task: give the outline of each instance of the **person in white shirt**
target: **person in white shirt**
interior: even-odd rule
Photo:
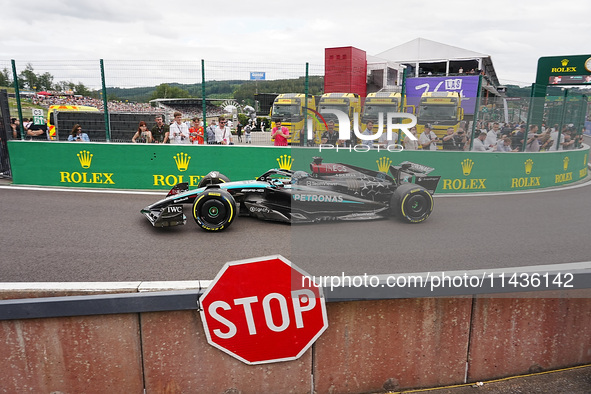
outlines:
[[[487,132],[487,137],[485,141],[486,145],[493,146],[497,145],[498,134],[500,129],[499,128],[499,124],[498,122],[494,122],[492,126],[492,129]]]
[[[182,114],[179,112],[174,112],[174,120],[170,127],[169,136],[170,144],[190,144],[189,135],[189,131],[188,127],[186,123],[182,122]],[[165,139],[164,143],[168,142]]]
[[[426,125],[424,128],[424,131],[419,138],[419,145],[423,147],[421,148],[424,150],[436,150],[437,148],[437,141],[439,140],[435,133],[431,130],[430,126]]]
[[[487,133],[482,131],[474,141],[473,144],[472,151],[488,151],[492,148],[491,147],[485,143],[485,141],[487,137]]]
[[[217,144],[226,145],[232,145],[232,138],[231,131],[229,127],[227,127],[227,122],[224,117],[220,117],[218,126],[215,130],[215,138]]]

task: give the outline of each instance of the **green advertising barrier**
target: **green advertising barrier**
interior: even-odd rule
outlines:
[[[397,165],[408,160],[431,169],[430,175],[441,175],[437,193],[456,193],[522,190],[558,186],[574,182],[586,177],[589,148],[555,152],[526,153],[449,152],[443,151],[401,151],[323,148],[302,148],[201,145],[173,145],[8,141],[14,184],[71,187],[129,189],[145,189],[168,190],[177,183],[188,182],[191,187],[195,187],[203,176],[214,169],[234,180],[254,179],[270,168],[281,168],[310,171],[309,165],[315,157],[322,157],[324,163],[344,163],[380,171],[387,171],[389,165]]]

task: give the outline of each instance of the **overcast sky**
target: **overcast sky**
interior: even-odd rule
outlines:
[[[28,62],[58,60],[70,65],[72,60],[161,60],[163,65],[170,61],[216,62],[273,63],[323,65],[325,47],[354,46],[374,55],[419,37],[490,55],[501,83],[527,85],[534,82],[538,57],[591,53],[591,0],[572,0],[564,2],[543,0],[437,1],[413,1],[379,0],[360,2],[336,1],[223,1],[81,0],[20,0],[3,2],[0,29],[0,68],[4,68],[14,58],[19,65]]]

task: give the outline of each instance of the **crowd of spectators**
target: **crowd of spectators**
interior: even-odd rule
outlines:
[[[105,108],[102,100],[90,97],[75,95],[66,95],[64,96],[41,96],[33,99],[33,104],[41,105],[47,108],[52,105],[74,105],[95,107],[101,111]],[[148,103],[141,103],[122,101],[114,101],[112,100],[107,103],[109,112],[116,113],[145,113],[164,112],[157,108],[153,107]]]
[[[532,125],[528,126],[524,123],[479,122],[476,126],[472,143],[468,133],[464,129],[465,125],[460,126],[457,131],[450,127],[445,135],[440,138],[436,136],[429,126],[425,126],[423,131],[418,138],[418,144],[409,144],[407,137],[404,142],[405,149],[410,150],[422,149],[429,150],[440,148],[444,150],[498,152],[538,152],[575,149],[582,146],[584,129],[579,132],[571,125],[564,125],[561,129],[557,123],[551,127]]]

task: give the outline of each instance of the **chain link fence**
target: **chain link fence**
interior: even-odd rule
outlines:
[[[67,140],[78,126],[94,141],[131,142],[143,120],[151,130],[155,125],[155,118],[162,115],[165,123],[171,123],[176,112],[181,113],[181,120],[190,128],[194,126],[193,121],[196,117],[204,129],[204,138],[207,142],[207,128],[222,116],[229,119],[233,144],[273,145],[270,131],[274,123],[272,109],[275,98],[281,93],[308,94],[308,108],[319,113],[330,106],[319,102],[324,91],[325,65],[232,62],[182,61],[171,60],[85,61],[0,61],[0,89],[8,89],[10,117],[23,119],[27,127],[22,129],[17,138]],[[405,106],[406,98],[399,98],[396,111],[410,112],[417,116],[419,136],[426,125],[435,126],[440,150],[448,123],[456,131],[463,130],[469,142],[462,147],[469,150],[480,132],[491,130],[494,122],[498,122],[505,135],[514,136],[524,126],[527,131],[535,118],[541,132],[547,129],[558,130],[561,136],[575,140],[575,147],[584,128],[589,104],[584,95],[567,95],[568,91],[552,91],[546,98],[516,97],[496,97],[485,93],[478,97],[460,97],[471,102],[472,110],[454,111],[449,119],[427,118],[426,108],[417,102],[415,106]],[[294,120],[295,115],[277,112],[275,118],[281,117],[291,136],[299,142],[320,143],[330,117],[320,118],[304,108],[304,116]],[[358,129],[363,132],[370,117],[374,122],[372,133],[377,131],[377,119],[371,118],[367,97],[359,97],[357,106],[347,113],[359,112]],[[313,139],[299,138],[309,125],[313,128]],[[388,94],[405,94],[404,87],[398,86]],[[45,127],[44,133],[36,135],[30,131]],[[404,144],[403,134],[399,133],[398,143]]]

